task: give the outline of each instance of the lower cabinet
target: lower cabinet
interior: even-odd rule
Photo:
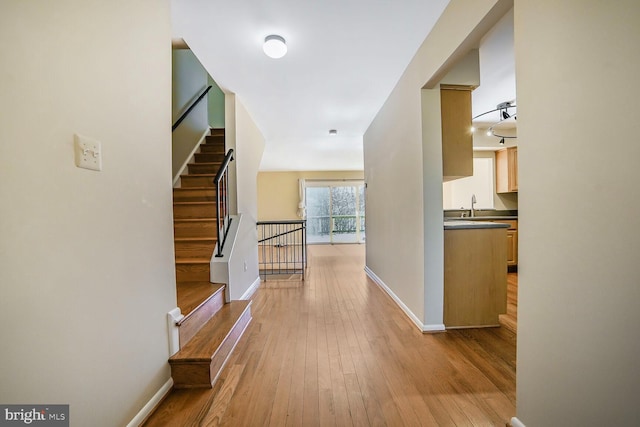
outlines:
[[[518,262],[518,220],[505,220],[491,219],[493,220],[486,220],[492,222],[504,223],[509,225],[509,228],[507,230],[507,239],[506,243],[507,247],[507,267],[513,267],[517,266]]]
[[[443,317],[445,328],[469,328],[499,325],[499,315],[506,312],[507,295],[506,291],[507,283],[506,250],[504,244],[506,233],[506,228],[488,228],[484,229],[444,229],[444,296]]]
[[[516,266],[518,262],[518,233],[517,229],[513,230],[508,228],[507,233],[507,266]]]

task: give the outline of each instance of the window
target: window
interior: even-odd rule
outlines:
[[[493,158],[486,157],[473,157],[473,176],[450,181],[443,183],[443,205],[444,209],[470,209],[471,205],[471,197],[475,193],[477,202],[475,206],[476,209],[494,209],[494,165]]]
[[[306,181],[307,242],[311,243],[362,243],[365,239],[365,204],[364,183],[360,181],[339,182],[321,181]]]

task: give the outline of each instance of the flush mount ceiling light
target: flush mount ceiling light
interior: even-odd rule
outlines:
[[[278,59],[283,57],[287,52],[287,47],[285,39],[281,36],[277,35],[270,35],[265,38],[263,49],[264,53],[271,58]]]
[[[329,131],[329,135],[333,136],[337,135],[337,131],[336,129],[332,129],[330,130]]]

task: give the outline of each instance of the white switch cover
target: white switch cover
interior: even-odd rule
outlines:
[[[77,167],[98,171],[102,171],[102,161],[101,144],[100,142],[87,137],[76,134],[74,136],[74,140],[75,162]]]

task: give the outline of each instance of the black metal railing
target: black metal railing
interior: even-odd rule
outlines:
[[[284,275],[301,274],[304,281],[305,277],[307,248],[306,231],[306,220],[282,220],[280,221],[258,221],[258,257],[260,276],[264,281],[268,275]]]
[[[172,126],[172,133],[177,128],[188,115],[203,98],[205,97],[212,87],[212,85],[209,85],[203,92],[189,107],[176,121]]]
[[[223,257],[223,249],[227,236],[231,222],[231,218],[229,208],[228,173],[228,168],[230,163],[233,159],[233,149],[229,149],[214,179],[214,185],[216,189],[216,212],[217,244],[216,257]]]

